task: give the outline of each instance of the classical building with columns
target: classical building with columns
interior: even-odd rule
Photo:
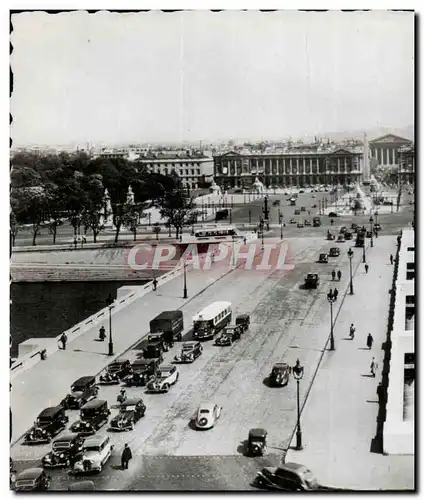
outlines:
[[[397,150],[403,147],[412,145],[412,141],[408,139],[391,134],[388,134],[370,141],[369,142],[370,157],[377,166],[398,166],[398,159]]]
[[[266,187],[278,186],[282,187],[297,186],[302,187],[310,185],[325,184],[329,185],[355,183],[360,181],[361,172],[362,148],[323,148],[317,145],[303,145],[273,152],[249,152],[237,153],[233,151],[214,156],[214,180],[223,190],[236,187],[250,189],[257,177]]]

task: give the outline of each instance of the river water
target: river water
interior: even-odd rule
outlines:
[[[12,283],[10,293],[12,302],[10,314],[12,343],[12,357],[16,357],[18,353],[18,344],[30,338],[47,337],[56,337],[63,331],[78,323],[103,308],[110,292],[115,299],[117,289],[125,285],[132,285],[141,286],[147,282],[137,281],[116,281],[108,282],[102,281],[100,282],[84,282]]]

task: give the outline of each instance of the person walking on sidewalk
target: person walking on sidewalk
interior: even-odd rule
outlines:
[[[126,443],[124,447],[124,449],[122,453],[121,460],[122,469],[124,470],[128,469],[128,465],[130,460],[132,459],[132,453],[127,443]]]
[[[370,372],[373,378],[374,377],[376,376],[376,371],[378,367],[377,362],[376,364],[375,359],[373,356],[372,361],[370,367]]]
[[[372,348],[373,342],[373,338],[371,334],[369,333],[368,332],[367,341],[366,339],[366,344],[369,350]]]
[[[156,279],[157,278],[154,278],[153,283],[153,291],[156,291],[157,290],[157,286],[158,282]]]
[[[65,350],[66,350],[66,348],[67,340],[68,340],[66,335],[67,334],[63,333],[60,338],[60,342],[62,343],[62,349]]]
[[[332,279],[334,282],[336,275],[336,273],[334,269],[331,274],[332,274]]]
[[[342,280],[341,279],[342,274],[340,270],[338,270],[337,273],[338,281]]]
[[[393,265],[393,263],[394,259],[392,254],[390,254],[390,264]]]
[[[368,275],[369,266],[366,262],[365,266],[365,270]]]
[[[334,288],[334,292],[333,293],[336,301],[337,301],[338,295],[338,289],[336,288]]]
[[[100,341],[104,341],[106,339],[106,335],[105,326],[104,328],[103,324],[99,330],[99,339]]]
[[[350,327],[350,331],[349,334],[351,339],[353,340],[354,338],[355,332],[356,330],[353,323],[352,323]]]

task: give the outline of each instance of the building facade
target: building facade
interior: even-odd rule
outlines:
[[[399,181],[400,184],[415,184],[415,148],[413,144],[409,146],[404,146],[397,150],[398,171]]]
[[[408,147],[412,145],[412,141],[408,139],[391,134],[388,134],[370,141],[369,140],[370,157],[375,165],[378,166],[389,167],[398,166],[398,158],[397,151],[403,147]]]
[[[223,190],[237,187],[244,189],[250,189],[257,177],[267,188],[274,187],[286,187],[295,186],[302,187],[310,185],[325,184],[329,185],[355,183],[360,180],[361,170],[362,150],[357,148],[350,149],[340,148],[331,150],[322,150],[317,146],[294,148],[280,152],[267,153],[255,152],[237,153],[232,151],[221,155],[214,156],[214,180]]]

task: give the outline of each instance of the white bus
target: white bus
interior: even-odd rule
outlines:
[[[241,238],[244,237],[240,234],[235,226],[226,226],[213,225],[209,226],[204,226],[195,229],[194,236],[197,241],[211,240],[225,240],[230,239],[233,237]]]
[[[200,340],[205,340],[213,337],[218,332],[231,322],[232,312],[232,306],[231,302],[223,301],[219,301],[211,304],[202,310],[193,317],[193,338]]]

